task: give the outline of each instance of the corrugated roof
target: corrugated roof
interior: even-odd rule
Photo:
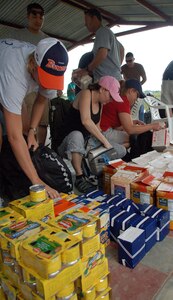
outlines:
[[[36,2],[43,6],[45,10],[45,20],[43,29],[48,35],[56,37],[62,40],[68,50],[70,50],[81,44],[90,42],[93,36],[89,33],[84,24],[84,10],[87,8],[95,7],[100,10],[103,17],[104,24],[110,27],[117,25],[142,25],[144,26],[130,31],[121,32],[116,35],[119,36],[136,32],[167,26],[173,25],[173,0],[152,0],[148,1],[142,0],[90,0],[86,1],[76,0],[44,0],[40,1],[6,0],[1,0],[0,3],[1,10],[0,11],[0,38],[5,37],[11,28],[22,28],[27,25],[26,10],[27,5],[33,2]]]

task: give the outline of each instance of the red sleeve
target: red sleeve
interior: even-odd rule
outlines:
[[[100,124],[101,130],[105,131],[110,128],[115,128],[121,126],[121,123],[119,119],[119,113],[125,112],[129,114],[130,114],[130,105],[128,100],[126,97],[122,97],[122,98],[124,102],[119,102],[113,101],[103,106],[103,109]]]

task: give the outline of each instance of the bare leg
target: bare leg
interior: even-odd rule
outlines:
[[[76,176],[82,175],[83,173],[81,166],[82,161],[82,157],[81,154],[74,152],[72,154],[72,164],[74,169],[76,173]]]

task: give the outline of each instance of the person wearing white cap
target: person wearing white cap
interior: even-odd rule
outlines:
[[[47,185],[39,178],[35,168],[31,160],[28,149],[33,145],[35,150],[38,146],[37,142],[35,138],[37,127],[44,109],[45,104],[48,98],[54,97],[54,91],[50,90],[63,90],[64,86],[64,73],[66,70],[68,62],[68,54],[64,45],[58,40],[54,38],[47,38],[40,41],[37,46],[28,43],[10,39],[4,39],[0,40],[0,63],[1,67],[0,78],[0,104],[1,104],[5,120],[8,139],[12,148],[14,154],[20,166],[27,176],[32,184],[45,184],[46,190],[51,198],[56,198],[59,194],[59,193]],[[21,115],[23,100],[26,94],[34,90],[39,85],[38,95],[34,104],[30,127],[28,133],[28,146],[23,136],[22,119]]]
[[[113,101],[123,102],[119,94],[119,83],[114,77],[110,76],[104,76],[100,78],[99,82],[94,84],[90,84],[87,89],[80,91],[77,95],[70,109],[66,116],[64,121],[64,125],[61,131],[61,138],[60,145],[57,149],[60,155],[64,157],[68,157],[71,161],[74,169],[76,173],[76,177],[75,186],[79,192],[84,193],[88,192],[93,187],[88,181],[83,174],[82,167],[81,168],[82,160],[82,156],[86,153],[85,145],[85,141],[90,137],[89,141],[90,145],[96,143],[98,144],[94,146],[102,145],[108,149],[113,146],[116,151],[117,158],[121,158],[126,154],[126,150],[124,146],[116,144],[111,145],[101,132],[99,125],[100,117],[103,104],[110,103],[108,102]],[[92,138],[94,139],[92,144]]]

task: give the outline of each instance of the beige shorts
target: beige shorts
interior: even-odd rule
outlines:
[[[31,92],[33,93],[28,94],[24,99],[26,105],[29,118],[31,118],[32,108],[36,98],[37,94],[36,92]],[[46,104],[44,111],[44,112],[41,118],[40,123],[39,125],[42,126],[48,126],[49,122],[49,101],[47,101]]]

